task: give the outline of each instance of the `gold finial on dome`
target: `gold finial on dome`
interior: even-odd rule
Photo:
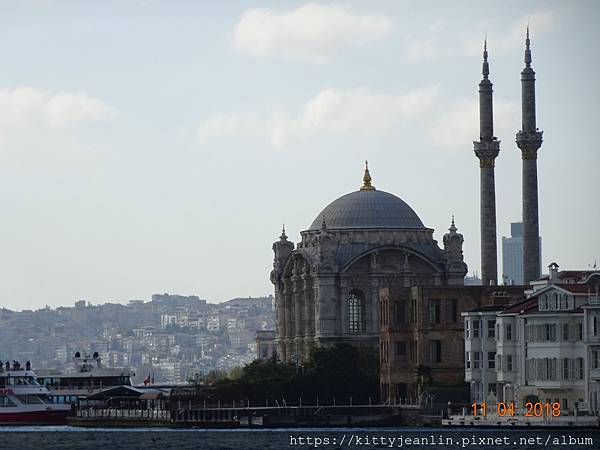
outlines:
[[[368,161],[365,161],[365,168],[363,180],[363,186],[359,189],[362,190],[375,190],[375,187],[371,185],[372,177],[371,179],[370,173],[368,167]]]

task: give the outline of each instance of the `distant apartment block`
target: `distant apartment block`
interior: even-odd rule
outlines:
[[[273,297],[242,297],[218,304],[208,303],[198,297],[167,294],[155,294],[151,301],[131,300],[126,304],[110,303],[93,305],[82,299],[71,307],[44,308],[36,311],[27,310],[18,312],[0,308],[0,353],[4,359],[31,360],[36,368],[72,370],[71,355],[78,351],[88,353],[98,352],[107,367],[130,367],[136,374],[134,383],[140,383],[152,373],[158,382],[182,382],[198,373],[206,373],[216,368],[229,369],[249,363],[256,357],[256,331],[272,330],[274,324]]]
[[[178,307],[193,306],[198,307],[204,305],[206,305],[207,301],[198,297],[194,295],[187,296],[177,295],[173,295],[166,293],[162,294],[153,294],[151,300],[152,304],[157,305],[168,307]]]

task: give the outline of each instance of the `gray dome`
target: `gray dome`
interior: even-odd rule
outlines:
[[[324,217],[327,228],[332,229],[367,228],[426,228],[412,208],[397,196],[383,191],[364,189],[347,194],[335,200],[323,209],[310,226],[309,230],[320,230]]]

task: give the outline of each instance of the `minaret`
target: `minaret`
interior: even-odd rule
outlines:
[[[480,162],[480,210],[481,232],[481,278],[484,286],[497,284],[497,250],[496,227],[495,178],[495,159],[498,155],[500,150],[500,143],[494,135],[493,130],[493,117],[492,84],[488,78],[489,72],[487,45],[486,40],[484,44],[482,73],[483,77],[479,85],[480,135],[480,141],[474,141],[474,151]]]
[[[522,105],[522,129],[516,134],[516,142],[522,153],[522,196],[523,206],[522,210],[523,220],[523,280],[526,285],[540,277],[539,219],[538,214],[537,160],[537,152],[542,143],[542,133],[536,126],[535,83],[535,73],[531,67],[531,56],[529,30],[529,25],[527,29],[525,53],[525,67],[521,73]]]

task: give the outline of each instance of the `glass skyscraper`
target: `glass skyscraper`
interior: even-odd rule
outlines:
[[[523,284],[523,222],[511,223],[511,237],[502,237],[502,276],[503,284],[514,285],[519,285]],[[540,256],[541,254],[541,237],[539,237],[540,243]],[[541,265],[541,256],[540,258],[540,267]]]

